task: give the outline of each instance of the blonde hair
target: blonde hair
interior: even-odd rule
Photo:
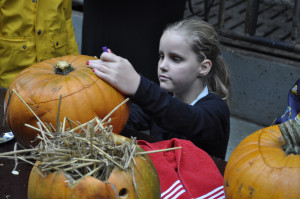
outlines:
[[[229,104],[230,98],[230,87],[229,70],[220,52],[218,35],[212,25],[202,20],[198,19],[184,19],[184,20],[177,22],[167,26],[164,32],[169,31],[174,31],[179,34],[185,37],[190,44],[193,51],[198,57],[199,63],[208,58],[212,63],[212,67],[209,73],[204,79],[204,83],[208,86],[209,90],[217,94]]]

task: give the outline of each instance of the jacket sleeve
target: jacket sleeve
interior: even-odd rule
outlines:
[[[151,121],[150,117],[146,114],[143,111],[140,107],[133,103],[132,102],[130,109],[130,115],[125,127],[125,128],[129,129],[133,129],[137,131],[149,130],[150,129]]]
[[[209,131],[216,128],[216,126],[224,124],[224,121],[229,121],[229,110],[227,105],[221,98],[212,98],[208,100],[199,101],[193,106],[182,102],[168,93],[160,89],[160,87],[146,78],[142,77],[139,87],[136,93],[132,98],[133,102],[140,106],[146,114],[150,116],[159,127],[171,132],[178,134],[185,135],[188,137],[192,137],[196,136],[201,132]]]

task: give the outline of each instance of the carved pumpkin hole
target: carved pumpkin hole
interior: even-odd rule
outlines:
[[[119,196],[122,198],[124,198],[128,196],[128,190],[126,188],[122,188],[119,192]]]

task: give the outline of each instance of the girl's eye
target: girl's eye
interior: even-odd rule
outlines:
[[[177,63],[178,63],[182,61],[182,59],[180,57],[174,56],[173,55],[172,60]]]

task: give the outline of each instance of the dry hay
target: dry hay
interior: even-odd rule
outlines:
[[[37,167],[42,171],[41,175],[46,175],[59,170],[63,171],[71,187],[76,185],[80,180],[86,176],[92,176],[104,182],[108,180],[111,172],[115,167],[132,173],[131,163],[135,164],[134,156],[182,148],[178,147],[144,152],[137,152],[137,142],[135,137],[118,142],[113,134],[113,126],[109,125],[110,121],[109,116],[119,107],[128,101],[127,99],[109,113],[106,117],[101,120],[97,117],[83,124],[77,124],[66,117],[62,123],[58,122],[58,124],[55,128],[51,125],[42,122],[16,92],[13,90],[38,119],[37,124],[38,128],[25,124],[28,127],[40,132],[37,137],[39,144],[31,149],[27,149],[17,150],[17,143],[15,144],[14,151],[4,153],[0,153],[0,158],[11,158],[15,160],[15,167],[13,171],[14,173],[19,159],[33,165],[38,161]],[[76,127],[65,130],[66,123]],[[58,119],[59,117],[59,109],[58,111]],[[136,183],[133,178],[134,185]],[[134,172],[132,176],[134,177]]]

